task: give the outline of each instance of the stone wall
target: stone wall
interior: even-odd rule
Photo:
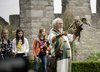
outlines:
[[[28,38],[30,45],[30,50],[32,49],[31,45],[32,47],[32,42],[34,38],[35,38],[38,33],[39,29],[43,27],[47,29],[47,33],[50,29],[51,27],[51,22],[54,17],[53,10],[53,0],[20,0],[20,20],[21,24],[20,25],[25,32],[25,36]]]
[[[97,9],[97,13],[93,14],[92,15],[92,22],[94,27],[98,29],[100,29],[100,0],[97,0],[97,7],[96,5]]]
[[[97,0],[97,7],[96,5],[97,9],[97,13],[100,17],[100,0]]]
[[[18,28],[20,25],[20,16],[18,15],[10,15],[9,17],[9,21],[13,28],[13,30],[19,29]]]
[[[4,20],[0,15],[0,25],[2,26],[6,26],[10,24],[6,21],[5,22],[5,18]]]
[[[47,29],[47,33],[49,31],[51,27],[51,23],[54,17],[53,10],[53,0],[19,0],[20,6],[20,28],[21,26],[24,31],[25,31],[25,35],[28,39],[30,44],[30,50],[31,52],[29,53],[32,53],[31,48],[32,50],[32,42],[34,38],[35,38],[38,33],[38,31],[41,27],[45,27]],[[66,10],[70,10],[75,17],[77,16],[81,17],[79,18],[85,17],[87,18],[91,25],[92,26],[87,27],[87,30],[86,28],[82,29],[84,30],[83,34],[80,35],[82,35],[81,40],[78,47],[78,54],[79,54],[77,58],[77,60],[83,60],[87,58],[85,57],[88,57],[91,53],[98,52],[100,47],[99,44],[100,46],[100,40],[99,38],[100,34],[99,29],[100,28],[96,29],[96,25],[93,25],[93,23],[91,23],[91,15],[90,4],[90,0],[62,0],[62,2],[67,2],[62,4],[64,5],[62,6],[67,6],[62,8],[66,8],[67,9]],[[65,9],[63,9],[63,13],[65,11]]]
[[[99,44],[100,39],[99,41],[99,36],[100,34],[99,29],[96,29],[97,24],[95,22],[95,26],[92,22],[91,19],[91,15],[92,15],[93,19],[92,17],[93,20],[94,17],[98,19],[98,18],[93,15],[91,13],[90,4],[90,0],[68,0],[68,4],[66,6],[67,9],[65,10],[70,10],[75,17],[80,17],[78,18],[86,17],[90,24],[90,26],[86,26],[84,27],[83,25],[83,31],[81,33],[81,37],[80,42],[76,42],[77,46],[77,52],[78,52],[76,56],[76,60],[81,61],[79,60],[84,60],[90,55],[92,54],[90,53],[94,53],[99,51],[98,47],[99,49],[99,46],[100,42]]]
[[[90,0],[67,0],[69,1],[67,5],[66,4],[67,7],[66,8],[72,11],[72,13],[76,16],[82,16],[87,15],[91,15],[90,4]]]

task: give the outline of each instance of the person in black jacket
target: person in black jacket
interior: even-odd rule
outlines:
[[[0,60],[4,60],[8,59],[12,57],[12,44],[10,40],[8,38],[8,30],[7,29],[3,29],[1,33],[0,46]]]

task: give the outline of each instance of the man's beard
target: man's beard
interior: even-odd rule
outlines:
[[[63,33],[61,32],[63,32],[63,28],[59,28],[59,30],[58,28],[59,32]]]

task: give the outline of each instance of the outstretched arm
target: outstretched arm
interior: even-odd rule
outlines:
[[[64,34],[66,37],[67,33],[68,32],[65,32],[61,33],[57,35],[52,38],[52,43],[56,43],[55,42],[57,39],[58,38],[62,37]]]

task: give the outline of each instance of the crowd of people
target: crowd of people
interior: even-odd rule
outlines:
[[[72,28],[72,26],[74,31],[70,40],[70,36],[71,35],[67,32],[63,30],[64,24],[62,19],[61,18],[57,18],[53,20],[52,24],[52,28],[49,33],[49,35],[47,35],[45,28],[43,28],[39,29],[39,31],[37,37],[33,39],[32,48],[33,55],[34,59],[34,64],[33,66],[34,72],[38,72],[39,67],[39,63],[41,60],[42,68],[42,72],[70,72],[69,67],[70,67],[70,63],[69,65],[71,58],[71,51],[70,41],[72,42],[73,41],[74,41],[77,37],[79,42],[80,40],[80,33],[82,30],[82,26],[84,22],[85,24],[89,25],[86,21],[85,17],[80,20],[75,19],[74,23],[72,25],[71,24],[69,28]],[[24,31],[21,29],[16,30],[16,37],[11,41],[8,36],[9,33],[7,29],[3,29],[1,33],[0,44],[0,58],[1,62],[3,60],[7,60],[13,58],[26,58],[28,57],[29,49],[30,51],[28,39],[24,36]],[[55,65],[52,65],[53,64]],[[50,66],[51,65],[53,66]]]

